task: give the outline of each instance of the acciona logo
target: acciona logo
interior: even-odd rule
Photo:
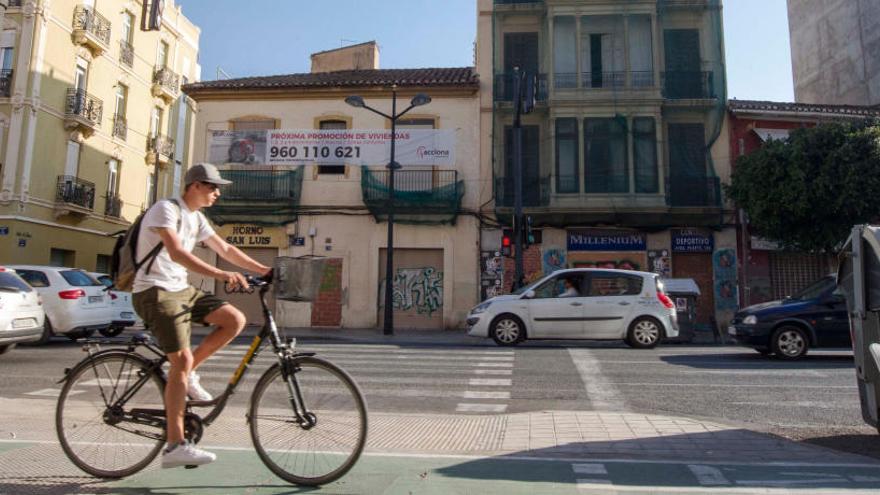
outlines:
[[[441,157],[446,158],[450,156],[450,150],[434,149],[429,149],[424,146],[419,146],[417,149],[417,154],[420,159],[431,158],[439,158]]]

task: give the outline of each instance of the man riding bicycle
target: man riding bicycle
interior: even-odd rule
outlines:
[[[136,310],[156,338],[170,363],[164,395],[167,424],[166,438],[167,444],[162,456],[162,468],[207,464],[216,459],[214,455],[184,441],[184,416],[187,397],[200,401],[209,401],[213,398],[200,384],[195,370],[209,357],[225,346],[240,333],[247,322],[242,312],[230,304],[191,286],[188,282],[187,270],[217,279],[230,286],[248,287],[247,281],[241,273],[222,270],[208,264],[191,253],[197,242],[203,242],[223,259],[241,268],[264,275],[272,269],[251,258],[216,234],[200,209],[212,206],[220,196],[219,186],[232,183],[222,178],[214,165],[202,162],[193,166],[186,172],[184,194],[179,198],[159,201],[144,214],[136,251],[147,254],[161,242],[164,246],[152,264],[148,263],[138,270],[133,286],[133,303]],[[191,326],[193,322],[215,326],[213,330],[193,352],[190,348]]]

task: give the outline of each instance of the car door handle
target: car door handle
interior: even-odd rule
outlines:
[[[574,306],[582,306],[583,304],[584,303],[576,302],[572,302],[571,305]]]
[[[623,301],[625,302],[618,302],[619,305],[624,306],[631,305],[629,304],[631,303]]]

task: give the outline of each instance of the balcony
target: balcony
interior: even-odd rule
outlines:
[[[123,205],[122,199],[117,195],[108,194],[106,198],[105,208],[104,212],[105,216],[117,218],[121,218],[121,214]]]
[[[543,10],[544,6],[544,2],[541,0],[494,0],[494,10],[500,12],[519,12],[523,11],[530,12]]]
[[[672,176],[667,181],[667,204],[672,207],[718,208],[722,206],[720,179],[716,177],[700,177]]]
[[[113,124],[112,135],[123,140],[127,139],[127,121],[124,115],[114,115]]]
[[[11,68],[6,70],[0,70],[0,96],[6,97],[10,97],[12,92],[13,78],[14,72]]]
[[[19,7],[19,9],[22,5],[22,0],[10,0],[8,1],[8,5],[11,9],[11,7]]]
[[[304,167],[298,167],[290,170],[220,170],[221,176],[227,180],[231,180],[232,184],[221,187],[221,196],[215,205],[206,210],[207,215],[218,225],[240,222],[257,223],[267,225],[281,225],[295,220],[300,202]]]
[[[674,71],[674,72],[662,72],[663,97],[669,99],[675,100],[686,99],[714,99],[717,97],[714,90],[714,73],[706,71]]]
[[[585,72],[580,74],[576,73],[554,73],[554,88],[558,90],[574,89],[597,90],[610,90],[614,91],[655,89],[654,71],[614,71],[612,72]]]
[[[414,224],[454,224],[459,212],[464,191],[464,182],[457,177],[457,170],[396,170],[395,176],[393,205],[389,205],[389,186],[390,170],[371,170],[363,167],[361,180],[363,199],[365,204],[378,222],[387,221],[390,206],[394,210],[395,222]]]
[[[175,145],[174,140],[163,135],[152,136],[147,138],[147,151],[146,162],[150,165],[157,164],[162,167],[166,166],[173,158]]]
[[[84,89],[68,88],[66,98],[64,127],[69,130],[78,130],[86,136],[90,136],[101,123],[103,107],[103,101],[87,93]]]
[[[87,47],[96,56],[100,56],[109,48],[111,32],[111,23],[105,18],[96,12],[93,7],[87,7],[83,5],[79,5],[74,9],[73,24],[73,31],[72,35],[74,43]]]
[[[125,41],[120,41],[120,56],[119,60],[121,64],[129,68],[133,68],[134,57],[134,53],[133,46],[129,43]]]
[[[496,74],[494,80],[494,88],[493,93],[495,102],[513,102],[514,80],[513,74],[507,73],[505,74]],[[536,74],[536,102],[546,102],[548,94],[547,87],[547,74]]]
[[[179,76],[168,68],[159,68],[154,71],[152,87],[152,95],[156,97],[160,97],[169,102],[177,98],[179,91]]]
[[[70,176],[60,175],[57,180],[55,203],[54,211],[56,218],[66,215],[73,215],[84,216],[90,214],[94,208],[95,190],[95,184],[78,178],[74,176]]]

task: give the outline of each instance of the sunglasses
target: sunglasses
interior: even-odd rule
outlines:
[[[219,189],[219,185],[211,183],[205,182],[201,182],[202,185],[207,187],[209,188],[211,192],[213,192]]]

